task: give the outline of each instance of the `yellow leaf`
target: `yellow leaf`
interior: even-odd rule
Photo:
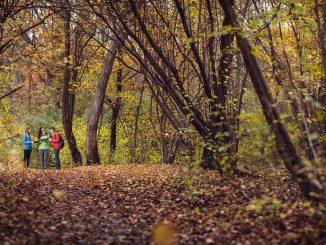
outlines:
[[[191,38],[187,38],[187,42],[190,44],[195,42],[193,37],[189,37]]]
[[[54,198],[59,199],[63,198],[65,196],[65,192],[60,190],[54,189],[52,193],[52,196],[53,194]]]
[[[160,224],[154,229],[153,236],[153,240],[155,245],[173,245],[177,243],[177,235],[175,230],[171,225],[167,224]]]

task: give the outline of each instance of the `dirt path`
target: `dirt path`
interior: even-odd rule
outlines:
[[[219,179],[213,172],[202,174],[184,174],[179,167],[173,166],[133,165],[119,165],[113,166],[81,167],[58,171],[50,170],[45,171],[33,170],[8,175],[1,171],[0,188],[1,193],[0,206],[0,243],[7,244],[152,244],[154,233],[157,240],[173,238],[180,244],[247,244],[289,242],[301,242],[311,238],[303,231],[314,223],[307,223],[308,219],[301,197],[290,195],[291,192],[297,193],[297,189],[280,177],[276,179],[256,178]],[[255,198],[263,195],[268,195],[273,198],[267,198],[260,211],[250,209]],[[296,209],[288,212],[294,204]],[[322,238],[318,237],[315,241],[319,242]],[[267,204],[275,207],[266,208]],[[277,183],[281,178],[282,183]]]

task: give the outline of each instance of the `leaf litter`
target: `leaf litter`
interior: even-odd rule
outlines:
[[[324,205],[311,203],[303,199],[297,187],[284,172],[273,176],[270,169],[258,169],[260,175],[254,176],[221,178],[213,171],[186,170],[176,165],[138,165],[127,164],[125,165],[95,166],[79,167],[57,171],[53,170],[18,170],[9,172],[0,169],[0,241],[4,244],[120,244],[154,244],[161,245],[184,244],[294,244],[322,244],[326,242],[326,209]]]

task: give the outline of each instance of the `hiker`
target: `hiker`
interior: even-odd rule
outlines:
[[[52,136],[51,141],[52,146],[54,150],[55,159],[56,165],[56,169],[60,169],[61,165],[60,160],[60,155],[59,157],[61,146],[61,136],[58,131],[55,127],[52,127],[50,131]]]
[[[44,169],[47,167],[47,162],[49,146],[49,136],[46,131],[43,127],[40,127],[39,129],[38,136],[39,150],[40,163],[40,167]]]
[[[30,159],[32,150],[32,141],[31,132],[32,132],[30,128],[28,126],[25,131],[22,137],[23,142],[24,158],[24,166],[26,163],[26,167],[29,168],[30,163]]]

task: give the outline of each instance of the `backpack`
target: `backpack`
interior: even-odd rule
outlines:
[[[62,136],[61,135],[60,133],[59,136],[59,145],[61,150],[64,146],[64,140]]]

